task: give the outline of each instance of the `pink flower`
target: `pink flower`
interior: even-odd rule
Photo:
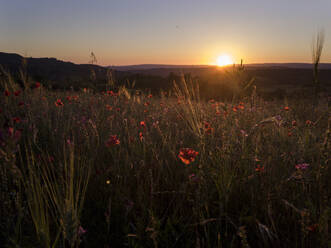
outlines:
[[[306,170],[310,165],[307,163],[303,163],[295,165],[295,168],[299,170]]]
[[[79,226],[78,231],[78,236],[80,236],[84,235],[87,231],[81,226]]]

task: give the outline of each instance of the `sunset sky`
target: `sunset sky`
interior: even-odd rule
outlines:
[[[89,55],[93,50],[100,65],[151,64],[214,64],[219,55],[226,54],[232,56],[235,62],[239,62],[242,57],[246,63],[291,62],[310,62],[313,36],[321,29],[325,29],[325,44],[321,62],[331,62],[331,0],[198,0],[55,0],[0,0],[0,52],[18,53],[28,57],[55,57],[62,60],[78,63],[86,63],[90,60]]]

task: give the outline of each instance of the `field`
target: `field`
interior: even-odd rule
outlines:
[[[194,83],[183,80],[168,91],[161,91],[157,94],[119,87],[101,93],[86,89],[79,91],[50,91],[35,81],[23,90],[14,83],[6,83],[0,99],[0,208],[0,243],[8,247],[252,247],[331,247],[331,200],[330,135],[329,98],[321,96],[317,104],[305,97],[271,100],[261,98],[253,88],[248,94],[237,96],[228,101],[202,100]]]

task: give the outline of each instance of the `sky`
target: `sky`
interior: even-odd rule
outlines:
[[[35,0],[0,0],[0,51],[20,54],[27,57],[52,57],[77,63],[89,63],[91,51],[96,55],[97,63],[101,65],[164,64],[214,64],[220,55],[229,54],[237,64],[242,59],[247,63],[302,62],[311,62],[313,37],[319,30],[324,29],[325,39],[322,62],[331,62],[331,0],[198,0]]]

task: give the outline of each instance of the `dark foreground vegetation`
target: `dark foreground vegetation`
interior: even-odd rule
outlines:
[[[50,91],[41,84],[22,80],[23,86],[8,78],[1,82],[0,115],[0,242],[4,247],[260,247],[331,247],[331,212],[330,123],[328,97],[322,94],[312,106],[312,97],[302,97],[267,100],[260,97],[251,83],[233,80],[231,100],[200,99],[197,86],[183,77],[174,86],[173,90],[160,91],[156,94],[109,84],[109,90],[100,92],[90,88],[80,90]]]

